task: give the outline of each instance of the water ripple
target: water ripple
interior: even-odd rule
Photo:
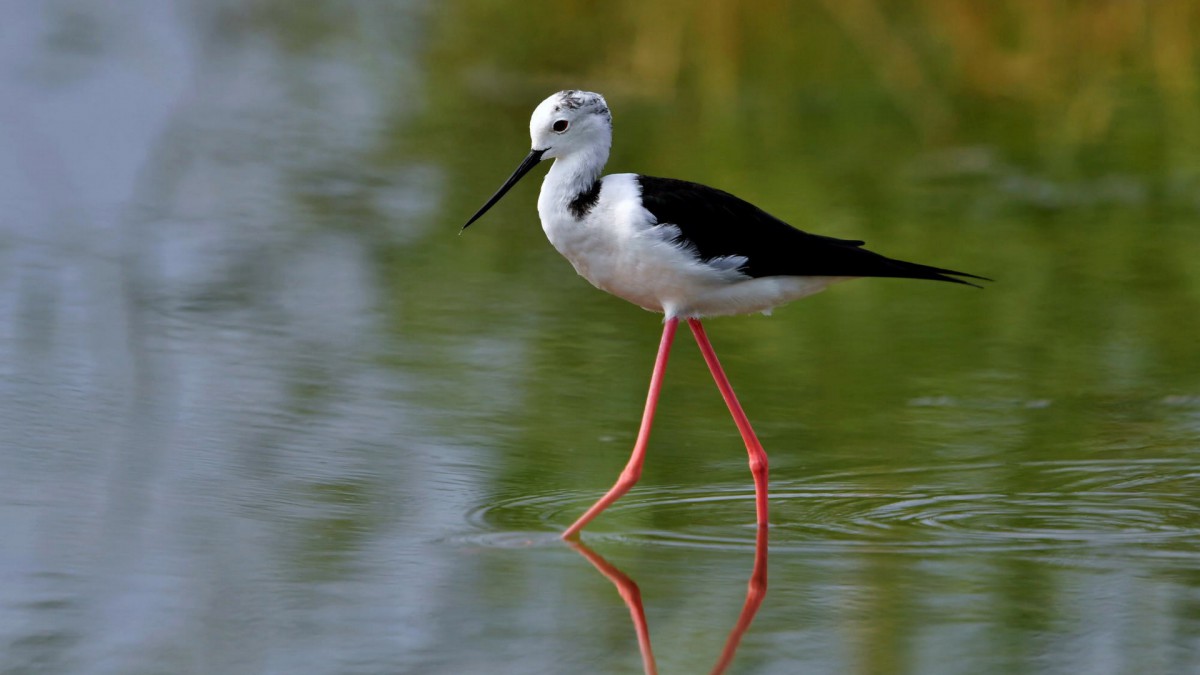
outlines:
[[[928,554],[951,552],[1084,550],[1102,555],[1200,558],[1200,472],[1196,464],[1175,460],[1108,461],[1002,463],[848,471],[772,482],[772,551],[874,550]],[[670,546],[729,549],[752,548],[754,543],[753,490],[748,484],[705,486],[644,486],[630,492],[587,530],[589,538]],[[592,503],[599,494],[557,491],[495,502],[475,510],[467,517],[480,530],[468,539],[483,545],[511,546],[515,540],[544,541],[545,531],[560,531]]]

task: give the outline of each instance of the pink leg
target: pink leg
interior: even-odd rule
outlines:
[[[749,463],[755,484],[757,522],[760,527],[768,524],[768,462],[766,453],[753,431],[749,421],[738,401],[699,320],[695,318],[689,318],[688,323],[698,344],[706,362],[745,442],[749,456]]]
[[[563,533],[562,538],[569,539],[577,537],[580,530],[606,508],[626,493],[640,478],[651,428],[671,347],[678,324],[678,318],[669,318],[665,323],[658,353],[653,371],[647,400],[638,436],[631,456],[625,468],[617,481],[611,489]]]

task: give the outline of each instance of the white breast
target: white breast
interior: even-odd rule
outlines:
[[[634,173],[604,176],[598,201],[582,219],[576,219],[567,206],[574,196],[553,183],[553,170],[543,185],[538,204],[543,229],[553,246],[570,261],[578,273],[597,287],[651,311],[662,312],[670,316],[709,316],[762,311],[819,291],[837,278],[821,277],[787,277],[751,278],[736,270],[745,259],[734,257],[703,262],[690,250],[674,241],[679,229],[668,225],[657,225],[652,215],[640,204],[640,188]]]

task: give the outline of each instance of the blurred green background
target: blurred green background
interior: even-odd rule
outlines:
[[[529,179],[462,237],[457,231],[528,151],[528,114],[550,92],[575,87],[603,92],[615,115],[611,171],[686,178],[730,191],[807,231],[865,240],[883,254],[996,278],[986,290],[902,280],[856,280],[765,316],[713,319],[707,329],[773,462],[769,591],[729,673],[1195,673],[1200,659],[1200,137],[1200,4],[1183,0],[1113,2],[920,0],[440,2],[16,0],[0,36],[0,459],[0,673],[639,673],[642,667],[628,612],[610,583],[555,536],[615,480],[634,440],[661,319],[589,287],[545,241],[535,215],[537,180]],[[661,672],[708,672],[738,615],[753,560],[753,491],[742,445],[697,351],[681,338],[672,358],[642,484],[586,530],[584,541],[639,584]]]

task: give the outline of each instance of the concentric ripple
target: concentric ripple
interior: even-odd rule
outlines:
[[[1176,460],[998,463],[828,473],[797,480],[772,480],[771,552],[839,549],[905,551],[926,554],[944,551],[990,551],[1086,549],[1105,555],[1200,557],[1200,465]],[[716,548],[753,547],[755,534],[753,492],[749,484],[704,486],[646,486],[633,490],[588,528],[589,536],[662,545]],[[561,531],[599,495],[561,491],[521,497],[487,505],[469,515],[480,531],[474,541],[504,546],[515,530]]]

